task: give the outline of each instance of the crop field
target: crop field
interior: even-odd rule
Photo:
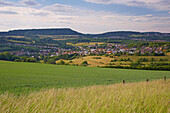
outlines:
[[[4,37],[8,37],[19,38],[25,38],[25,36],[6,36]]]
[[[0,112],[3,113],[40,113],[44,112],[53,113],[91,113],[169,113],[170,111],[169,101],[170,97],[170,80],[165,81],[161,80],[157,80],[151,82],[145,83],[147,82],[132,83],[122,84],[106,85],[90,86],[82,88],[55,89],[51,89],[43,90],[26,95],[22,95],[18,96],[10,93],[0,94]]]
[[[70,43],[66,43],[69,45],[76,46],[85,46],[98,44],[99,45],[104,44],[104,42],[81,42],[83,43],[78,43],[74,44]]]
[[[63,66],[47,64],[35,63],[22,63],[4,61],[0,61],[0,93],[3,93],[7,91],[10,92],[17,93],[15,94],[27,93],[31,91],[37,91],[43,88],[63,88],[76,87],[80,87],[96,85],[105,85],[119,83],[123,80],[127,82],[133,82],[144,81],[147,79],[151,80],[160,79],[164,77],[165,76],[167,76],[167,78],[170,78],[170,72],[168,71],[153,71],[135,70],[115,69],[111,69],[92,67],[69,66]]]
[[[30,44],[32,42],[23,41],[11,40],[6,40],[8,41],[17,43],[21,43]]]

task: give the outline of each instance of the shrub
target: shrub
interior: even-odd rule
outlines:
[[[87,66],[88,64],[87,60],[86,62],[85,60],[82,64],[83,66]]]
[[[15,59],[14,63],[15,62],[21,62],[21,60],[19,59]]]

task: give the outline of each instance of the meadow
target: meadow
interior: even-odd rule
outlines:
[[[165,76],[170,79],[170,72],[168,71],[154,71],[138,70],[116,69],[99,68],[95,67],[90,67],[70,66],[54,65],[50,64],[32,63],[16,62],[0,61],[0,93],[9,92],[20,95],[20,94],[27,93],[27,94],[34,91],[38,91],[45,88],[45,89],[56,88],[56,89],[61,88],[68,88],[72,87],[76,88],[81,87],[96,85],[108,85],[110,84],[121,83],[123,79],[127,82],[135,82],[144,81],[147,79],[152,80],[161,79]]]
[[[3,113],[40,113],[44,112],[53,113],[106,113],[170,113],[170,107],[169,103],[170,97],[170,90],[169,88],[170,84],[170,80],[165,81],[161,80],[157,80],[151,82],[145,83],[147,82],[131,83],[124,84],[104,85],[92,86],[80,88],[74,89],[76,88],[60,89],[54,89],[42,90],[38,92],[31,93],[28,95],[23,95],[17,96],[10,93],[0,94],[0,112]]]
[[[125,56],[127,55],[117,56],[113,56],[113,58],[108,57],[110,56],[105,57],[107,56],[87,56],[80,58],[73,59],[71,64],[75,64],[82,65],[80,64],[84,61],[87,61],[89,65],[86,66],[90,67],[94,67],[101,66],[109,65],[110,63],[114,63],[114,65],[130,66],[128,65],[132,62],[128,61],[118,61],[122,59],[123,59],[127,58],[126,59],[130,58],[131,61],[135,62],[139,59],[142,58],[146,58],[150,60],[152,58],[153,58],[158,61],[160,59],[167,59],[169,60],[165,62],[168,63],[170,60],[170,52],[169,52],[165,55],[167,56],[129,56],[131,55],[127,56],[129,55]],[[110,61],[115,59],[119,60],[116,62],[112,62]],[[68,63],[71,61],[69,60],[63,60],[67,63]],[[99,57],[102,59],[95,59],[95,57]],[[146,63],[145,61],[145,64],[151,63],[152,62],[148,62]]]

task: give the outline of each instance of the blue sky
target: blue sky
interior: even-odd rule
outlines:
[[[170,0],[0,0],[0,17],[1,15],[0,22],[2,23],[0,27],[0,31],[5,31],[13,29],[18,29],[41,28],[71,28],[78,31],[85,33],[100,33],[108,31],[118,31],[122,30],[131,31],[147,31],[166,32],[170,32]]]

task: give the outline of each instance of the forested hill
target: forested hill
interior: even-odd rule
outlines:
[[[11,30],[7,32],[0,32],[0,36],[20,36],[35,35],[82,35],[82,34],[75,31],[71,29],[67,28],[62,28],[58,29],[33,29],[19,30]]]
[[[124,37],[135,36],[136,34],[137,38],[139,36],[170,36],[170,33],[166,33],[154,32],[141,32],[127,31],[118,31],[114,32],[108,32],[100,34],[95,34],[91,35],[93,34],[88,34],[89,36],[98,37],[105,37],[120,36]]]
[[[166,33],[154,32],[138,32],[128,31],[124,31],[108,32],[100,34],[86,34],[80,33],[69,28],[55,28],[53,29],[33,29],[17,30],[11,30],[7,32],[0,32],[0,36],[26,36],[35,35],[33,36],[38,35],[76,35],[88,37],[112,37],[116,36],[123,37],[128,37],[133,36],[137,37],[146,36],[150,36],[155,37],[153,36],[160,37],[168,37],[166,36],[170,37],[170,33]]]

